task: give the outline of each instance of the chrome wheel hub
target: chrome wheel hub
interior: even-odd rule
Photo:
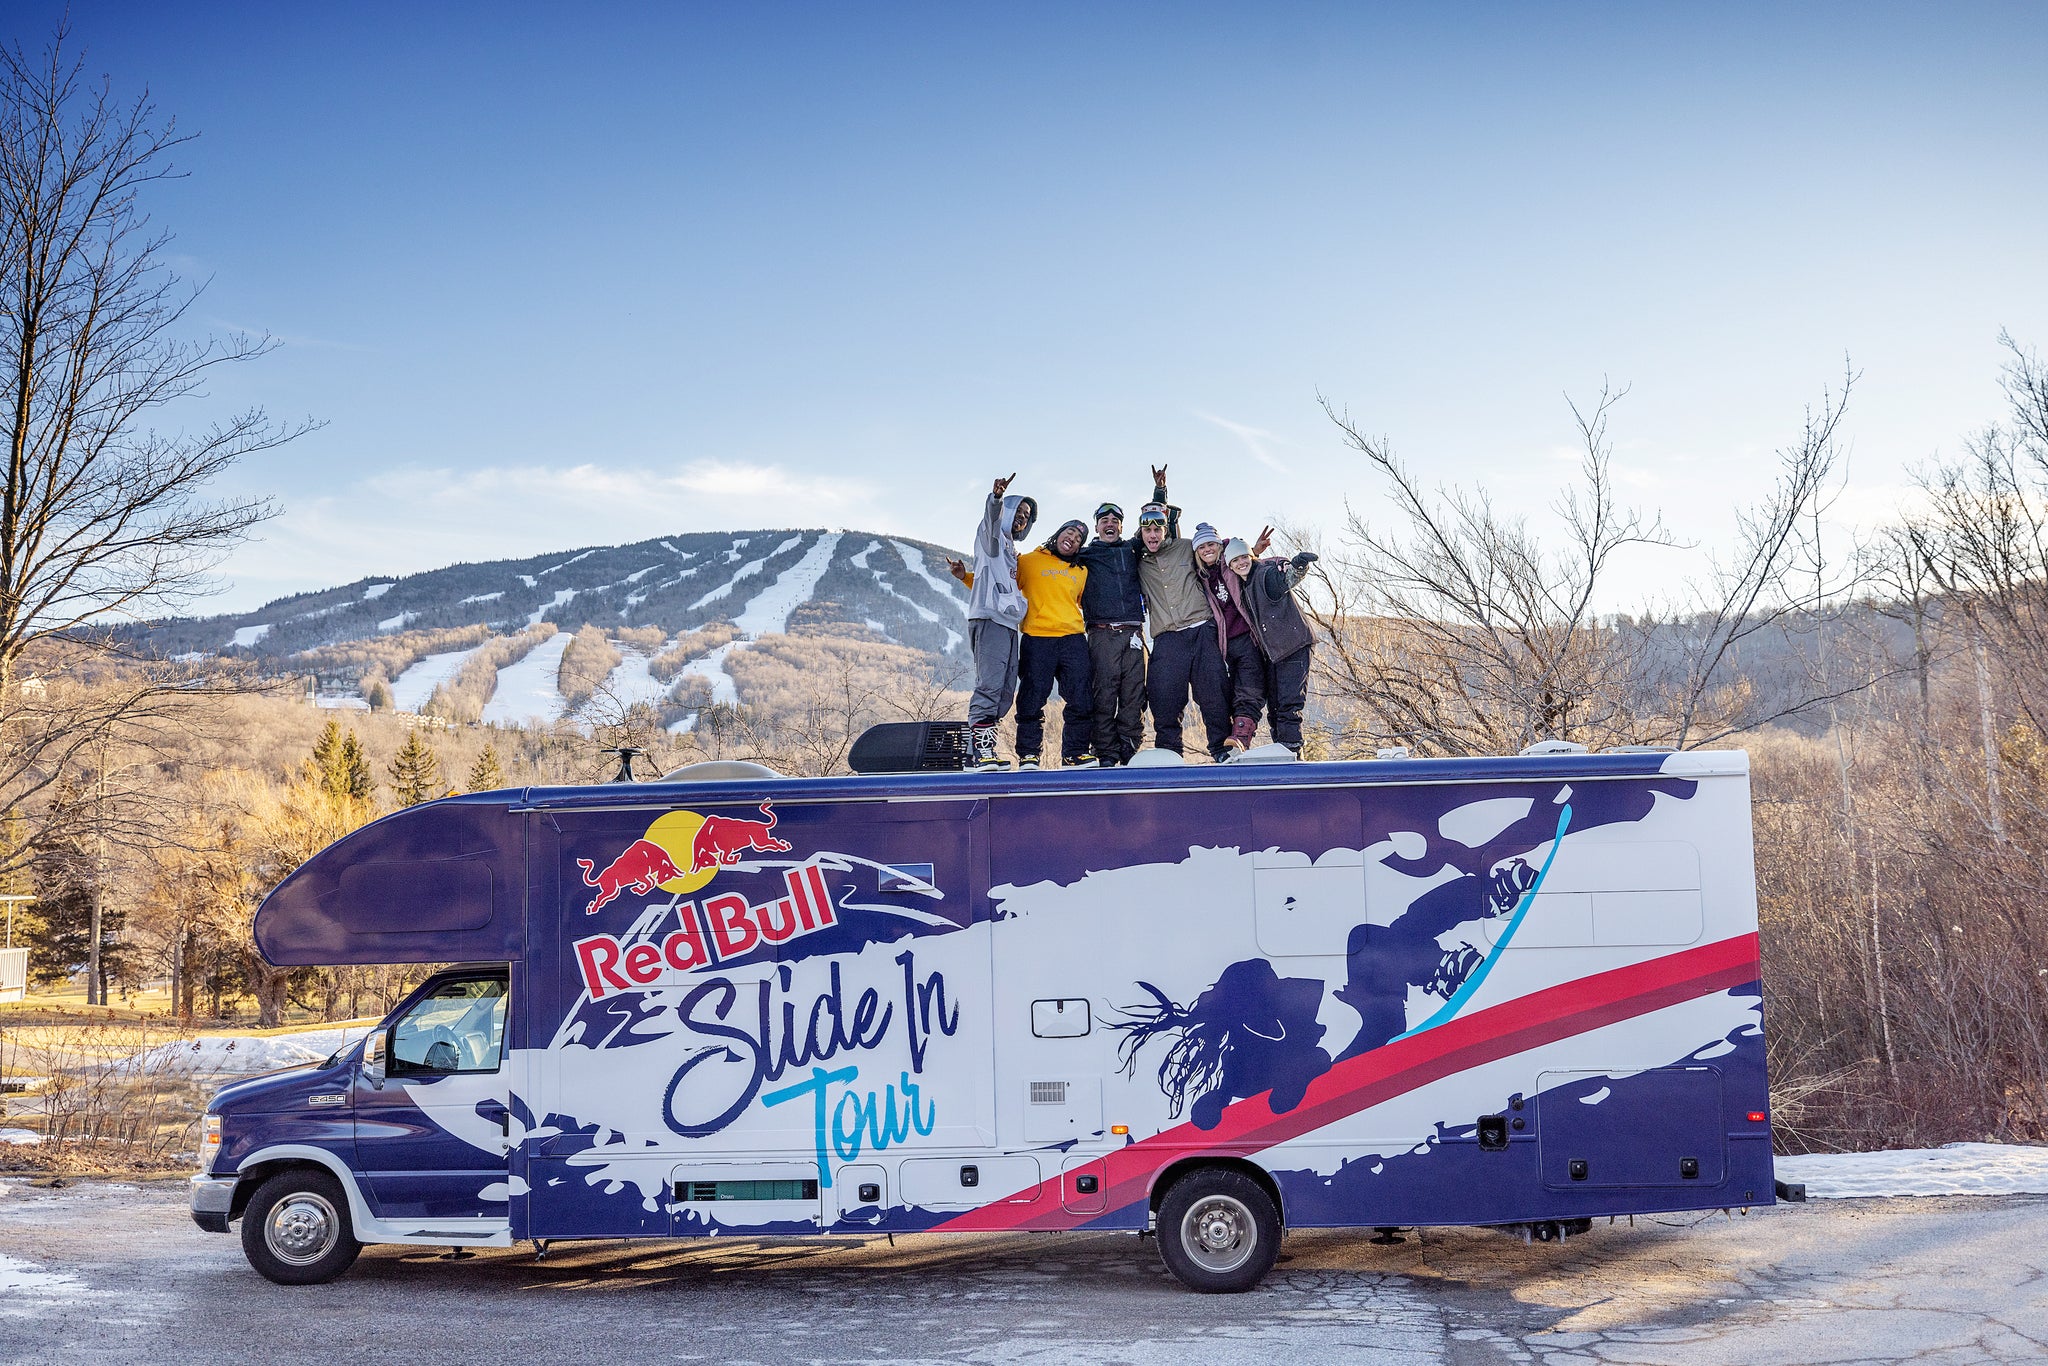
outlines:
[[[1184,1217],[1181,1233],[1183,1247],[1191,1258],[1206,1270],[1222,1273],[1237,1269],[1251,1257],[1257,1243],[1257,1227],[1249,1209],[1239,1201],[1227,1196],[1212,1196],[1196,1202]]]
[[[282,1261],[295,1265],[304,1265],[317,1261],[331,1251],[339,1238],[340,1222],[336,1209],[325,1197],[313,1192],[298,1192],[279,1202],[272,1210],[266,1223],[265,1240],[273,1254]]]

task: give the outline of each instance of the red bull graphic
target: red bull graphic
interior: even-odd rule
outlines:
[[[759,808],[766,820],[760,821],[715,815],[705,817],[694,838],[689,873],[736,864],[746,852],[788,852],[792,847],[790,843],[773,836],[775,817],[769,800],[762,800]]]
[[[597,935],[576,941],[573,945],[585,988],[593,1001],[612,993],[652,988],[668,973],[684,973],[747,954],[763,945],[777,945],[832,926],[838,918],[821,868],[809,863],[782,872],[786,896],[760,905],[750,904],[745,897],[733,893],[679,904],[675,908],[680,927],[659,941],[623,942],[613,935]]]
[[[576,859],[586,885],[600,890],[585,908],[585,914],[594,914],[628,889],[642,895],[650,893],[663,883],[680,876],[681,872],[666,849],[645,837],[637,840],[602,871],[593,876],[594,860]]]

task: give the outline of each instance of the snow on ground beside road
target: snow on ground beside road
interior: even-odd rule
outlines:
[[[828,532],[809,548],[796,564],[781,573],[772,585],[756,594],[733,624],[743,635],[753,638],[786,631],[789,616],[795,607],[808,600],[819,579],[823,576],[842,538],[840,532]],[[779,554],[801,540],[799,536],[777,548]]]
[[[322,1060],[368,1033],[369,1025],[346,1028],[328,1028],[264,1037],[202,1035],[189,1040],[160,1046],[144,1055],[148,1062],[206,1074],[266,1072]]]
[[[39,1144],[42,1140],[41,1136],[30,1130],[18,1128],[0,1128],[0,1144],[23,1146]]]
[[[1775,1163],[1778,1179],[1805,1184],[1810,1198],[2038,1194],[2048,1194],[2048,1147],[1981,1143],[1955,1143],[1940,1148],[1778,1157]]]
[[[436,687],[455,678],[471,655],[483,648],[481,644],[475,647],[424,656],[403,672],[391,685],[394,708],[416,713],[429,698]]]
[[[480,719],[486,724],[518,725],[531,720],[551,722],[562,713],[564,702],[557,686],[561,661],[574,633],[561,631],[529,652],[523,659],[500,670],[494,692]]]
[[[271,630],[270,624],[260,624],[253,626],[239,628],[234,631],[231,644],[237,647],[251,648]]]

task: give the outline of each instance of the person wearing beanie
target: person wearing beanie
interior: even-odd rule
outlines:
[[[1225,670],[1192,542],[1172,534],[1178,511],[1164,504],[1164,468],[1159,470],[1162,500],[1142,510],[1139,531],[1139,572],[1153,648],[1146,688],[1153,721],[1154,745],[1181,753],[1183,745],[1182,719],[1191,695],[1203,719],[1210,756],[1217,759],[1224,757],[1231,730],[1231,712],[1224,692]],[[1204,544],[1221,541],[1210,527]]]
[[[969,705],[969,721],[976,770],[992,770],[1004,767],[997,754],[997,724],[1014,702],[1019,676],[1020,630],[1028,605],[1018,583],[1018,540],[1027,535],[1037,516],[1037,503],[1031,498],[1006,493],[1015,475],[994,480],[974,542],[974,562],[967,616],[976,683]]]
[[[1239,605],[1239,582],[1227,567],[1235,558],[1261,555],[1270,543],[1271,527],[1264,528],[1255,546],[1249,546],[1240,538],[1233,537],[1225,544],[1219,542],[1205,559],[1202,547],[1196,550],[1208,603],[1216,627],[1218,644],[1225,662],[1225,692],[1232,714],[1232,735],[1254,733],[1263,708],[1266,666],[1251,625]],[[1249,730],[1242,724],[1249,717]],[[1242,743],[1231,746],[1242,750]]]
[[[1124,539],[1125,513],[1120,505],[1106,501],[1095,510],[1095,537],[1080,553],[1079,562],[1088,572],[1081,603],[1090,654],[1093,683],[1094,751],[1103,767],[1126,763],[1142,744],[1148,662],[1144,637],[1145,608],[1139,574],[1136,539]],[[1164,467],[1153,468],[1153,503],[1165,504]]]
[[[1262,706],[1269,710],[1269,726],[1274,740],[1299,755],[1302,744],[1301,726],[1314,636],[1294,597],[1294,591],[1318,556],[1303,551],[1290,559],[1257,557],[1255,550],[1263,549],[1269,537],[1263,534],[1256,549],[1234,538],[1223,551],[1227,568],[1221,582],[1238,614],[1242,616],[1257,647],[1257,667],[1243,668],[1233,703],[1233,720],[1228,744],[1237,751],[1248,749],[1256,731]],[[1219,634],[1226,629],[1220,611],[1216,617]]]
[[[1039,768],[1045,708],[1056,686],[1064,705],[1061,744],[1062,767],[1095,767],[1091,661],[1080,603],[1089,571],[1076,561],[1088,534],[1085,524],[1075,518],[1064,523],[1043,546],[1020,555],[1016,574],[1027,605],[1021,625],[1015,744],[1019,769]],[[952,574],[972,589],[976,578],[959,560],[947,560]]]

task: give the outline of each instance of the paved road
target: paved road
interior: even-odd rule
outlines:
[[[685,1243],[559,1245],[542,1263],[522,1248],[450,1262],[420,1250],[370,1249],[344,1279],[325,1287],[275,1288],[246,1268],[237,1239],[201,1233],[188,1221],[181,1184],[88,1183],[48,1190],[0,1179],[0,1361],[444,1362],[481,1360],[892,1361],[1223,1363],[1286,1358],[1290,1364],[1369,1358],[1376,1363],[1773,1363],[2043,1361],[2048,1352],[2048,1197],[1825,1202],[1740,1215],[1603,1225],[1564,1245],[1528,1245],[1482,1230],[1436,1230],[1387,1248],[1354,1234],[1292,1234],[1280,1265],[1258,1293],[1227,1298],[1189,1295],[1168,1278],[1151,1244],[1127,1235],[1006,1235],[817,1241],[726,1239]]]

